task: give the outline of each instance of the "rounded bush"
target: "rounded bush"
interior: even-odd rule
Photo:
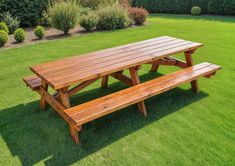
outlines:
[[[5,22],[0,22],[0,30],[4,30],[8,35],[9,31],[9,30]]]
[[[25,29],[19,28],[16,30],[15,29],[14,36],[15,40],[18,42],[23,42],[25,40],[26,34],[24,30]]]
[[[7,43],[8,39],[8,33],[3,30],[0,30],[0,47],[5,45]]]
[[[143,8],[133,7],[134,8],[129,8],[129,10],[128,10],[130,18],[133,20],[136,25],[143,25],[145,22],[149,13],[148,12],[148,11]]]
[[[113,6],[108,6],[101,8],[97,11],[98,19],[97,29],[104,30],[108,30],[121,29],[126,28],[129,24],[130,26],[130,20],[128,16],[128,12],[127,9],[118,5],[111,5]]]
[[[72,1],[65,2],[59,2],[50,7],[49,6],[48,13],[50,19],[50,23],[52,26],[52,27],[56,28],[56,29],[64,32],[64,34],[68,34],[69,30],[74,28],[77,25],[79,16],[80,15],[79,10],[79,6],[73,1]]]
[[[197,6],[193,6],[195,7],[192,7],[191,12],[192,15],[201,15],[201,8]]]
[[[98,18],[94,12],[92,12],[86,15],[83,15],[80,20],[80,22],[79,22],[81,27],[82,27],[88,31],[90,31],[95,28],[98,22]]]
[[[40,39],[42,39],[43,38],[45,34],[45,30],[44,27],[40,26],[37,26],[34,30],[34,32],[35,36],[36,36]]]

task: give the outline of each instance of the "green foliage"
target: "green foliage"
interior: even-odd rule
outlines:
[[[22,25],[31,26],[36,24],[38,19],[39,20],[42,16],[42,12],[43,10],[47,10],[47,7],[50,1],[54,1],[52,0],[2,0],[2,2],[0,4],[0,11],[3,12],[8,12],[12,14],[14,16],[12,17],[17,17],[21,22]]]
[[[37,26],[34,30],[34,32],[35,36],[36,36],[40,39],[42,39],[43,38],[45,34],[45,30],[44,27],[40,26]]]
[[[8,35],[9,31],[9,30],[5,22],[0,22],[0,30],[4,30]]]
[[[213,14],[223,14],[223,1],[225,0],[209,0],[208,5],[208,13]]]
[[[81,16],[80,23],[79,21],[80,25],[81,26],[87,30],[88,31],[89,31],[95,28],[98,22],[98,18],[96,14],[93,12],[90,13],[86,15]]]
[[[19,27],[20,23],[19,19],[17,17],[13,18],[15,17],[11,17],[13,16],[8,12],[4,13],[1,15],[1,20],[6,23],[7,26],[9,30],[10,35],[11,34]]]
[[[0,30],[0,47],[4,46],[7,42],[8,40],[8,32],[7,34],[4,30]]]
[[[129,8],[129,10],[128,10],[130,18],[133,20],[136,25],[143,25],[146,20],[147,17],[149,13],[148,12],[148,11],[143,8],[132,7],[134,8]]]
[[[193,6],[195,7],[192,7],[191,12],[192,15],[201,15],[201,8],[197,6]]]
[[[56,3],[52,6],[50,6],[48,10],[48,14],[50,19],[50,24],[55,28],[64,32],[64,34],[68,34],[69,30],[74,28],[77,25],[79,16],[79,9],[78,4],[73,1],[70,1],[66,2],[60,2]]]
[[[42,12],[42,17],[37,20],[37,24],[39,25],[48,26],[50,25],[50,20],[47,12],[45,11]]]
[[[111,5],[113,6],[108,6],[104,8],[104,7],[99,8],[99,9],[97,12],[99,18],[98,20],[97,29],[104,30],[108,30],[121,29],[125,28],[130,24],[130,20],[128,16],[128,11],[126,8],[122,7],[119,5]]]
[[[224,7],[223,10],[224,8],[224,13],[230,15],[235,15],[235,0],[224,0],[223,7]]]
[[[114,4],[116,1],[117,0],[78,0],[80,4],[84,7],[87,7],[92,9],[96,9],[101,6],[106,6]]]
[[[170,13],[184,13],[186,14],[191,12],[191,8],[195,6],[197,6],[201,8],[201,12],[205,14],[209,13],[212,14],[220,14],[231,15],[235,15],[235,0],[133,0],[132,5],[135,6],[142,7],[146,8],[149,12],[153,12]]]
[[[85,8],[81,8],[80,11],[80,16],[87,15],[92,12],[94,11],[90,8],[86,7]]]
[[[23,42],[24,41],[26,37],[26,34],[24,30],[25,29],[19,28],[16,30],[15,29],[14,35],[14,39],[18,42]]]

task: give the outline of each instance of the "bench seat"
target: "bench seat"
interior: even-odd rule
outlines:
[[[32,89],[34,91],[38,90],[40,88],[41,84],[41,80],[38,76],[32,75],[34,76],[29,76],[24,78],[23,80],[26,84],[26,85]]]
[[[151,97],[167,91],[182,85],[183,84],[196,80],[200,77],[204,76],[209,78],[209,76],[214,75],[216,71],[222,67],[205,62],[200,64],[190,67],[175,72],[155,79],[123,90],[91,101],[65,110],[65,113],[69,118],[72,123],[77,126],[80,126],[86,123],[114,112],[126,107],[147,99]]]

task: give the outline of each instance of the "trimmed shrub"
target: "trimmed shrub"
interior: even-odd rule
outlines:
[[[122,7],[119,5],[111,5],[113,6],[108,6],[104,8],[104,7],[99,9],[97,12],[99,18],[98,20],[97,29],[104,30],[108,30],[121,29],[126,28],[129,24],[130,26],[130,20],[128,16],[128,11],[126,8]]]
[[[201,15],[201,8],[197,6],[193,6],[195,7],[192,7],[191,12],[192,15]]]
[[[25,40],[26,34],[24,30],[25,29],[19,28],[16,30],[15,29],[14,35],[14,39],[18,42],[23,42]]]
[[[40,39],[42,39],[43,38],[45,34],[45,30],[44,27],[40,26],[37,26],[34,30],[34,32],[35,36],[36,36]]]
[[[9,30],[5,22],[0,22],[0,30],[4,30],[8,35],[9,31]]]
[[[143,8],[132,7],[134,8],[129,8],[128,12],[129,12],[130,17],[134,22],[136,25],[143,25],[146,20],[147,17],[149,13],[148,12],[148,11]]]
[[[4,30],[0,30],[0,47],[4,46],[6,44],[8,40],[8,35]]]
[[[80,20],[80,26],[81,26],[87,30],[88,31],[90,31],[95,28],[98,22],[98,18],[94,12],[92,12],[86,15],[83,15]]]
[[[52,27],[56,28],[56,29],[64,32],[64,34],[68,34],[70,29],[72,29],[77,25],[79,16],[79,9],[78,4],[73,1],[70,1],[66,2],[62,2],[56,3],[52,6],[50,6],[48,10],[48,14],[50,19],[50,23]]]
[[[19,19],[17,17],[13,18],[15,17],[11,17],[13,16],[8,12],[4,13],[1,15],[1,20],[6,23],[7,26],[9,30],[10,35],[11,34],[19,27],[20,23]]]

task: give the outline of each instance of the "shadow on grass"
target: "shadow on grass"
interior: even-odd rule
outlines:
[[[70,138],[66,123],[50,108],[46,111],[39,111],[38,105],[38,101],[20,105],[4,110],[0,112],[0,127],[1,135],[13,156],[17,156],[19,158],[23,165],[32,165],[42,161],[47,165],[69,165],[84,158],[89,155],[140,129],[147,125],[155,122],[162,118],[175,112],[209,95],[205,93],[195,94],[188,90],[177,88],[173,90],[149,99],[146,103],[149,117],[145,118],[137,111],[137,107],[134,105],[105,117],[84,125],[83,129],[80,134],[81,141],[81,145],[75,145]],[[107,89],[102,89],[98,88],[81,93],[72,98],[72,103],[77,103],[76,100],[80,103],[126,88],[126,86],[121,83],[114,83]],[[141,81],[147,81],[157,76],[157,74],[146,74],[141,77]]]
[[[183,20],[192,20],[209,21],[220,22],[235,23],[235,17],[233,16],[223,16],[207,15],[193,16],[189,14],[188,15],[178,14],[152,14],[151,13],[150,18],[153,17],[157,16],[158,17],[166,19]]]

